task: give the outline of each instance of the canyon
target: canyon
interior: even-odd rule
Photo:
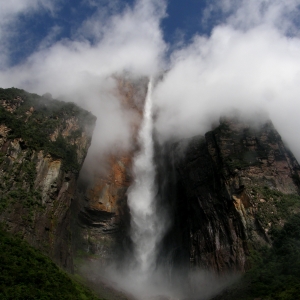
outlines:
[[[99,273],[114,262],[127,267],[128,259],[134,250],[134,243],[130,234],[132,213],[128,205],[128,190],[135,180],[133,169],[134,157],[140,150],[138,134],[143,118],[143,107],[147,92],[148,79],[130,80],[116,77],[118,96],[123,107],[132,110],[134,114],[131,130],[131,149],[112,154],[89,156],[88,151],[91,144],[96,118],[90,113],[72,104],[51,99],[50,95],[39,96],[17,89],[1,89],[0,98],[1,117],[0,130],[0,160],[1,200],[0,219],[7,231],[17,234],[47,255],[57,264],[70,272],[74,272],[74,265],[97,264]],[[242,274],[251,268],[250,254],[254,250],[272,246],[272,230],[282,228],[290,216],[300,212],[300,167],[294,156],[284,144],[271,121],[263,118],[253,121],[236,112],[231,116],[224,116],[203,136],[199,135],[185,139],[160,142],[154,129],[153,136],[153,158],[155,166],[154,190],[157,214],[164,216],[159,220],[164,233],[157,248],[154,265],[165,270],[169,281],[176,281],[174,270],[181,270],[183,277],[192,270],[204,270],[223,276],[230,274]],[[105,160],[105,170],[89,169],[90,163],[94,164]]]

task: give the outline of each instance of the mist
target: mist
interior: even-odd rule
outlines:
[[[299,125],[298,110],[300,59],[300,41],[296,23],[298,11],[299,0],[281,1],[211,1],[205,10],[199,22],[205,23],[217,13],[219,17],[209,35],[195,35],[189,43],[179,42],[175,46],[166,44],[160,22],[167,17],[167,3],[163,1],[147,0],[137,1],[131,6],[127,5],[119,12],[116,8],[106,12],[99,2],[96,12],[74,29],[72,36],[61,40],[55,39],[55,35],[59,30],[55,27],[50,30],[49,35],[42,40],[38,48],[19,64],[10,66],[9,62],[13,36],[18,30],[18,20],[20,13],[31,14],[46,12],[52,15],[60,8],[57,1],[46,2],[30,0],[4,6],[0,39],[3,48],[1,52],[3,65],[0,71],[1,87],[15,86],[39,94],[50,92],[54,97],[74,102],[93,112],[98,118],[93,143],[103,153],[120,147],[130,148],[130,113],[120,106],[118,97],[114,92],[116,85],[112,76],[116,74],[131,74],[132,78],[146,77],[163,72],[163,79],[157,86],[153,94],[155,108],[158,116],[155,126],[163,141],[174,137],[179,139],[205,133],[216,120],[229,109],[237,109],[247,112],[265,111],[299,160],[300,156],[300,142],[297,138],[297,129]],[[118,7],[117,0],[111,7]]]
[[[101,3],[90,2],[97,7],[96,12],[74,28],[71,37],[58,39],[60,28],[53,25],[48,35],[43,38],[36,49],[20,62],[13,64],[11,55],[16,32],[22,32],[19,22],[20,14],[33,14],[46,13],[53,16],[59,8],[59,1],[29,1],[17,1],[12,5],[6,4],[0,14],[0,53],[0,81],[3,88],[15,86],[37,94],[51,93],[54,98],[75,102],[97,116],[97,122],[87,160],[90,166],[95,164],[95,158],[132,149],[132,137],[131,124],[135,114],[121,104],[117,88],[117,77],[127,76],[133,80],[145,77],[159,77],[152,93],[154,118],[154,129],[160,144],[171,140],[179,140],[205,133],[224,115],[236,109],[245,119],[263,115],[271,119],[277,129],[298,160],[300,160],[300,141],[298,137],[300,98],[300,39],[297,20],[299,15],[300,0],[279,1],[262,0],[254,1],[221,0],[210,1],[198,23],[205,24],[217,15],[210,32],[202,35],[196,33],[189,42],[183,40],[174,45],[166,44],[161,23],[167,16],[167,2],[155,0],[138,0],[120,10],[115,8],[119,2],[114,0],[110,11],[103,11]],[[152,291],[178,299],[183,298],[190,288],[183,286],[177,289],[167,280],[164,269],[155,269],[155,259],[151,258],[152,268],[157,272],[146,285],[134,284],[138,276],[133,268],[126,278],[112,267],[107,272],[112,280],[116,280],[122,289],[131,290],[135,297],[142,297],[143,293],[153,297]],[[190,274],[195,295],[202,293],[201,299],[207,299],[226,284],[200,271],[196,274]],[[167,226],[167,220],[160,218],[160,226]],[[206,277],[215,284],[209,288]],[[101,158],[96,168],[101,169]],[[196,287],[201,286],[201,293]],[[96,271],[97,267],[89,267]]]
[[[300,67],[299,36],[295,29],[290,16],[295,14],[294,8],[300,1],[289,1],[287,5],[277,1],[269,1],[243,2],[234,8],[235,1],[220,1],[218,5],[227,13],[231,12],[223,23],[214,27],[209,37],[195,35],[191,43],[174,51],[171,55],[169,68],[155,90],[154,97],[158,112],[156,127],[161,136],[162,140],[167,140],[172,136],[179,139],[198,134],[203,134],[210,129],[211,123],[230,110],[236,109],[247,116],[256,115],[258,111],[266,113],[299,160],[300,146],[297,136],[297,129],[299,125],[298,111],[300,90],[299,81]]]

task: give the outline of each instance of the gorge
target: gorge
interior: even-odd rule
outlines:
[[[1,140],[1,206],[0,219],[8,231],[19,235],[51,258],[60,266],[72,272],[75,266],[91,281],[105,281],[105,275],[114,287],[137,299],[210,299],[238,274],[242,274],[251,268],[251,253],[272,245],[272,231],[280,230],[291,216],[299,212],[300,205],[299,188],[299,165],[292,153],[286,148],[271,121],[261,118],[254,121],[237,113],[220,118],[219,124],[212,124],[211,130],[205,134],[179,140],[160,141],[155,125],[156,111],[151,107],[152,79],[125,80],[117,79],[121,101],[136,113],[132,125],[132,147],[126,152],[107,153],[105,171],[95,169],[93,174],[85,175],[89,166],[89,158],[95,165],[97,157],[87,158],[79,177],[79,172],[88,153],[96,120],[91,114],[71,103],[66,103],[51,99],[48,94],[42,97],[16,89],[1,90]]]

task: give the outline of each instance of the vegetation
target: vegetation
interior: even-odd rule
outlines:
[[[26,219],[30,222],[32,221],[35,209],[43,208],[42,203],[42,196],[40,191],[34,187],[34,183],[36,178],[36,166],[35,162],[30,160],[31,152],[28,148],[23,160],[17,161],[11,165],[9,160],[3,160],[0,164],[2,169],[6,171],[0,177],[0,213],[9,208],[9,206],[17,202],[23,205],[27,212],[29,217]]]
[[[16,138],[20,139],[17,145],[21,151],[5,143],[0,151],[0,169],[2,170],[0,178],[0,213],[5,219],[21,217],[21,224],[30,232],[35,224],[36,215],[47,213],[51,219],[51,226],[56,226],[57,216],[49,214],[46,210],[46,205],[42,203],[42,192],[35,187],[36,180],[37,154],[33,153],[42,150],[44,155],[49,154],[53,157],[61,159],[62,163],[62,168],[66,171],[78,172],[80,167],[78,163],[76,139],[81,137],[83,130],[94,127],[95,119],[90,113],[79,108],[74,103],[67,103],[28,93],[22,90],[13,88],[9,89],[0,89],[0,125],[8,126],[7,138],[11,141]],[[61,270],[48,258],[30,246],[26,242],[7,233],[0,227],[0,299],[85,299],[98,299],[94,294],[72,277]],[[73,119],[75,125],[80,125],[69,130],[67,136],[62,134],[66,130]],[[58,201],[53,201],[53,211],[56,207]]]
[[[0,151],[0,169],[4,171],[0,175],[0,214],[4,211],[10,212],[22,206],[22,218],[26,225],[33,226],[37,210],[45,209],[45,205],[42,204],[42,195],[41,191],[35,187],[36,171],[36,154],[34,157],[32,152],[43,150],[44,155],[51,154],[52,157],[61,159],[62,163],[62,169],[66,171],[79,172],[80,167],[77,156],[77,147],[75,140],[80,137],[84,129],[83,126],[94,127],[95,117],[88,112],[78,107],[72,103],[68,103],[28,93],[23,90],[14,88],[6,89],[0,89],[0,125],[4,124],[10,130],[6,133],[9,140],[16,138],[23,139],[18,142],[23,151],[14,151],[12,147],[8,148],[5,144]],[[62,136],[62,132],[69,127],[68,123],[73,117],[75,125],[79,125],[68,132],[69,136]],[[8,155],[14,157],[9,160]],[[55,132],[55,138],[52,138]]]
[[[17,188],[19,189],[9,191],[3,195],[2,196],[0,200],[0,212],[1,212],[6,209],[9,205],[9,204],[13,204],[18,201],[19,202],[26,208],[31,212],[39,207],[41,208],[43,207],[41,203],[41,194],[38,190],[33,190],[27,191],[21,188]]]
[[[255,299],[260,300],[290,300],[298,299],[300,294],[300,214],[295,214],[300,212],[300,196],[296,194],[284,194],[271,187],[275,186],[271,179],[264,178],[256,184],[250,187],[246,187],[247,191],[255,200],[257,212],[255,216],[263,230],[268,230],[268,234],[272,239],[273,243],[273,247],[262,247],[251,251],[251,255],[249,261],[251,267],[241,279],[237,283],[215,298],[215,300],[251,300]],[[281,139],[274,129],[271,123],[267,123],[261,130],[253,130],[246,128],[241,135],[240,131],[235,132],[233,128],[228,128],[227,124],[220,126],[217,138],[223,139],[224,146],[228,150],[223,157],[224,167],[230,173],[234,174],[236,169],[246,169],[252,166],[260,167],[260,165],[271,163],[273,158],[280,159],[281,154],[272,145],[281,143]],[[300,183],[299,175],[294,175],[293,179],[295,183]]]
[[[88,289],[61,270],[48,258],[30,246],[24,241],[11,235],[0,229],[0,299],[5,300],[11,299],[12,300],[24,299],[28,300],[33,299],[45,300],[49,299],[91,300],[95,300],[99,299]]]
[[[266,186],[262,187],[257,186],[252,189],[257,199],[261,198],[264,202],[257,201],[258,205],[258,212],[256,216],[259,221],[260,221],[264,228],[268,227],[268,223],[275,224],[279,223],[283,220],[287,220],[291,214],[295,211],[300,212],[300,196],[296,194],[284,194],[276,190],[270,188]]]
[[[266,300],[291,300],[298,299],[300,294],[300,213],[291,217],[282,229],[273,229],[271,233],[273,238],[273,248],[262,248],[258,251],[252,251],[251,260],[252,267],[241,280],[222,295],[216,298],[220,300],[241,300],[255,299]]]
[[[31,94],[17,88],[3,89],[0,88],[0,101],[4,102],[11,107],[11,111],[7,111],[1,104],[0,109],[0,124],[4,124],[10,129],[8,138],[22,138],[25,142],[25,146],[35,150],[42,150],[56,157],[63,159],[63,168],[68,171],[79,171],[79,166],[77,160],[77,147],[72,141],[81,134],[83,128],[80,128],[67,137],[63,137],[60,133],[54,142],[50,140],[50,135],[54,133],[57,129],[61,129],[66,127],[66,121],[72,117],[76,117],[79,124],[85,124],[92,127],[95,122],[95,117],[88,112],[80,108],[73,103],[66,103],[62,101],[54,100],[39,96],[35,94]]]
[[[235,173],[236,168],[237,170],[245,169],[251,166],[255,166],[259,167],[262,163],[263,159],[267,160],[270,154],[275,153],[271,145],[280,143],[281,139],[271,123],[266,123],[260,128],[250,127],[246,127],[242,130],[231,127],[229,123],[222,120],[220,124],[214,131],[216,139],[220,139],[219,143],[223,144],[223,146],[227,151],[226,155],[222,154],[223,158],[224,166],[230,173]],[[277,158],[279,155],[277,152]]]

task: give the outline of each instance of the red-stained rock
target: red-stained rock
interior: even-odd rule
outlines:
[[[120,151],[115,154],[108,154],[104,157],[99,153],[106,166],[106,173],[102,170],[94,171],[92,178],[85,184],[84,192],[78,194],[79,202],[81,205],[76,209],[79,216],[80,234],[76,249],[85,249],[87,253],[95,254],[105,263],[113,259],[114,253],[119,250],[117,245],[127,238],[129,227],[130,218],[127,203],[127,190],[132,182],[132,165],[133,157],[138,148],[137,139],[138,130],[142,120],[142,112],[147,90],[147,84],[148,82],[146,78],[135,80],[129,78],[116,76],[117,86],[115,93],[119,100],[124,110],[129,110],[133,116],[131,124],[131,149],[124,151]]]

